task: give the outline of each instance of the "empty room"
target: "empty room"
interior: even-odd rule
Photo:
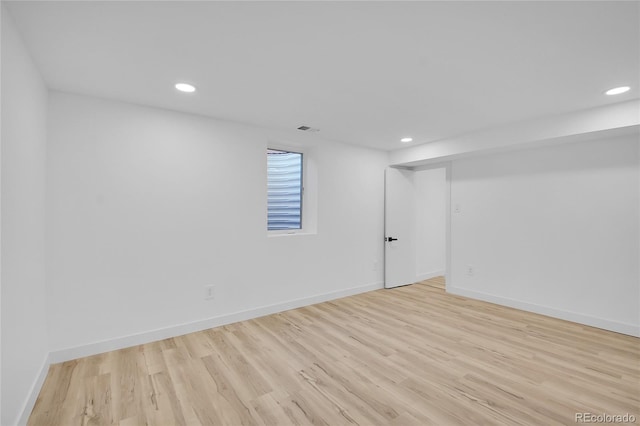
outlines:
[[[1,426],[140,425],[267,425],[543,425],[640,423],[640,1],[499,2],[467,1],[1,1],[0,298],[0,422]]]

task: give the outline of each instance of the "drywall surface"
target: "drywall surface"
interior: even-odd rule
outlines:
[[[447,196],[446,171],[444,167],[416,171],[414,180],[416,192],[416,228],[417,236],[416,240],[417,272],[418,280],[426,279],[440,275],[444,275],[446,267],[446,202]]]
[[[450,291],[630,334],[638,335],[639,301],[639,150],[637,134],[626,137],[565,144],[541,148],[454,161],[452,167],[452,282],[447,285]]]
[[[299,131],[285,132],[219,121],[202,117],[83,96],[51,92],[49,106],[47,259],[50,335],[52,352],[220,317],[361,287],[382,287],[384,169],[388,163],[388,154],[332,142]],[[267,236],[266,222],[266,148],[269,144],[303,148],[312,169],[304,191],[312,191],[313,231],[304,235]],[[214,285],[214,298],[204,299],[204,286]]]
[[[2,327],[1,333],[2,347],[2,391],[1,395],[2,425],[12,425],[18,423],[23,411],[29,411],[34,401],[30,399],[47,361],[48,350],[46,333],[44,236],[45,216],[45,162],[47,103],[47,89],[22,42],[8,12],[2,7],[2,68],[1,195],[2,199],[1,223],[2,233],[1,237]]]

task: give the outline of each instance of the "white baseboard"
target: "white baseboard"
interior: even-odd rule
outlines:
[[[364,285],[288,301],[197,321],[149,331],[112,339],[91,343],[85,345],[52,351],[49,356],[50,363],[58,363],[74,359],[161,340],[245,320],[251,319],[284,311],[340,298],[384,288],[383,282],[377,282]]]
[[[430,279],[436,277],[441,276],[445,276],[445,270],[436,270],[438,271],[434,271],[426,273],[419,274],[417,277],[417,281],[421,281]]]
[[[21,426],[26,425],[29,417],[32,411],[45,379],[47,375],[50,363],[50,353],[44,359],[40,372],[34,381],[30,389],[28,397],[24,403],[18,419],[14,424]]]
[[[447,292],[452,294],[502,305],[522,310],[565,320],[602,329],[616,332],[636,337],[640,337],[640,326],[632,324],[619,322],[558,309],[521,301],[488,294],[471,290],[447,286]]]

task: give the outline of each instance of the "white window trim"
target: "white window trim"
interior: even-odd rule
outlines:
[[[267,230],[267,237],[273,237],[316,235],[317,200],[317,189],[315,175],[315,169],[312,157],[311,149],[295,145],[284,144],[279,142],[269,141],[266,150],[270,149],[298,153],[302,154],[302,198],[301,229]]]

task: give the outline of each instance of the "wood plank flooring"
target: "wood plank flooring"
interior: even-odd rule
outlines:
[[[575,413],[612,414],[630,413],[640,422],[640,339],[447,294],[442,287],[442,277],[405,287],[376,291],[113,352],[52,365],[29,420],[29,425],[164,425],[479,425],[483,424],[526,425],[575,424]]]

